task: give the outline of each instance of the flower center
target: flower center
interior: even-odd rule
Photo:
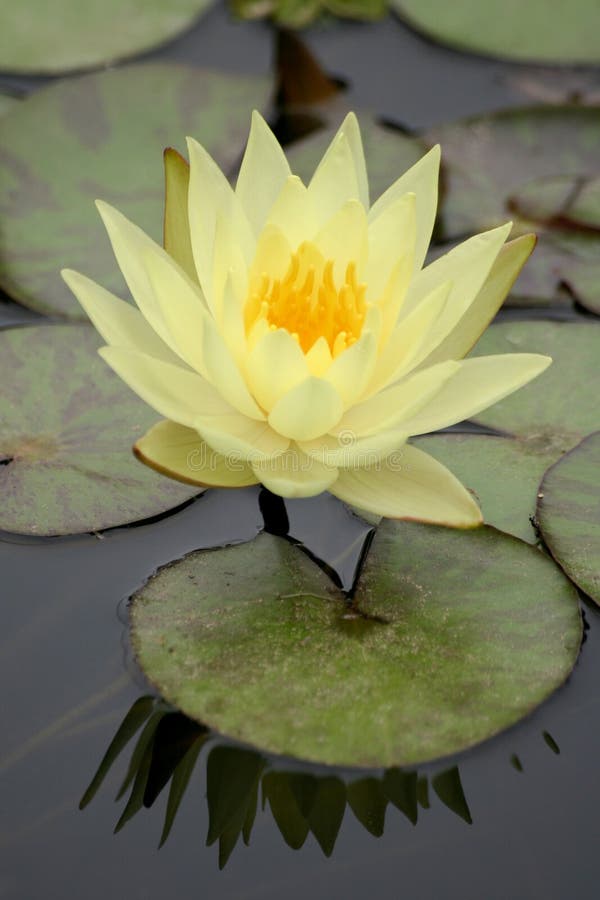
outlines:
[[[245,323],[247,334],[260,319],[265,319],[271,330],[286,329],[298,342],[306,354],[320,337],[324,337],[334,358],[354,343],[361,334],[366,312],[366,285],[358,283],[355,262],[348,263],[342,284],[336,287],[333,260],[324,260],[313,245],[305,241],[292,255],[285,276],[275,279],[265,273],[257,280],[247,302],[245,312]]]

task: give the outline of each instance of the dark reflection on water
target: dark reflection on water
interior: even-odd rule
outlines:
[[[286,760],[223,741],[202,724],[193,721],[158,698],[146,694],[135,700],[116,732],[78,806],[83,810],[92,802],[112,768],[126,749],[130,751],[128,764],[115,798],[123,803],[114,831],[118,832],[142,810],[151,808],[164,790],[167,795],[159,847],[167,841],[197,764],[203,771],[208,818],[206,846],[218,845],[218,864],[224,869],[240,839],[249,846],[259,804],[263,811],[268,810],[283,840],[292,850],[300,850],[311,834],[327,858],[331,856],[347,809],[351,810],[359,824],[374,837],[383,836],[388,808],[393,806],[415,827],[419,820],[419,811],[430,810],[430,788],[445,807],[469,825],[473,822],[457,765],[439,766],[432,773],[398,768],[357,775],[293,761],[293,769],[286,768]],[[560,754],[558,744],[546,730],[542,738],[553,753]],[[524,767],[515,753],[509,761],[521,773]],[[202,804],[202,794],[196,790],[195,803]]]

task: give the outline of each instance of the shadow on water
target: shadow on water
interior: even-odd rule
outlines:
[[[159,846],[165,844],[171,833],[180,806],[199,760],[205,780],[208,815],[207,847],[217,843],[219,867],[224,868],[241,838],[248,847],[259,806],[270,813],[286,845],[299,851],[311,834],[327,858],[332,855],[347,807],[367,832],[378,838],[384,834],[388,806],[397,809],[415,827],[435,795],[447,809],[469,825],[473,822],[457,764],[429,773],[395,767],[372,773],[343,775],[340,771],[292,760],[285,760],[226,742],[203,725],[191,720],[160,699],[147,695],[137,698],[123,719],[81,800],[80,809],[85,809],[92,801],[115,762],[137,735],[116,799],[125,804],[115,827],[115,834],[145,808],[150,809],[168,786],[166,805]],[[542,737],[553,754],[561,753],[557,743],[546,730]],[[510,763],[520,773],[524,768],[517,754],[511,754]]]

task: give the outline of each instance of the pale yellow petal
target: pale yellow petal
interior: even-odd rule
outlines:
[[[319,225],[323,224],[349,199],[360,200],[361,189],[359,183],[353,154],[349,139],[342,126],[330,144],[316,170],[308,186],[308,193],[313,202]]]
[[[429,365],[448,359],[461,359],[470,351],[496,314],[534,248],[536,243],[536,236],[529,233],[503,245],[493,264],[487,279],[468,308],[437,347],[423,361],[420,365]]]
[[[378,341],[381,324],[381,313],[376,307],[371,307],[368,311],[363,330],[358,340],[335,359],[327,370],[323,377],[333,385],[340,396],[346,408],[360,400],[373,376],[377,359]]]
[[[342,124],[341,129],[347,137],[353,159],[358,187],[358,198],[367,211],[369,208],[369,194],[368,175],[361,134],[358,120],[354,112],[349,112]]]
[[[272,224],[267,224],[258,238],[255,256],[250,269],[250,289],[254,290],[264,275],[273,280],[281,280],[285,276],[291,260],[292,250],[288,240],[279,226]]]
[[[368,233],[368,260],[363,274],[367,285],[367,298],[373,301],[379,300],[384,293],[392,272],[401,258],[408,261],[406,276],[408,280],[413,272],[416,241],[416,199],[413,192],[396,197],[374,221],[369,220]]]
[[[283,328],[275,331],[267,331],[257,342],[248,356],[246,368],[247,382],[252,393],[263,408],[270,412],[279,399],[308,376],[309,372],[305,357],[297,341]]]
[[[194,427],[211,447],[233,464],[242,461],[253,463],[279,455],[287,450],[290,444],[289,439],[275,432],[267,423],[253,420],[232,411],[225,415],[213,415],[201,416],[196,419]]]
[[[347,410],[338,425],[328,430],[335,435],[344,433],[360,437],[386,430],[402,428],[406,433],[405,422],[413,417],[441,391],[444,385],[461,367],[461,363],[447,361],[436,366],[421,371]]]
[[[241,306],[247,298],[249,287],[248,266],[240,245],[237,240],[234,220],[221,213],[217,216],[214,236],[212,298],[211,310],[215,320],[221,325],[223,316],[223,301],[226,285],[229,279]]]
[[[470,418],[502,399],[542,373],[551,363],[550,357],[534,354],[504,354],[491,356],[471,358],[458,363],[459,369],[435,396],[413,417],[402,424],[410,435],[422,434],[441,429]],[[431,370],[424,369],[413,377]],[[432,368],[448,364],[440,363]]]
[[[383,389],[417,366],[420,361],[428,352],[428,336],[437,322],[446,303],[451,289],[451,283],[448,282],[437,287],[407,316],[395,328],[377,359],[375,370],[367,392],[369,396]]]
[[[172,337],[166,325],[163,313],[150,283],[144,262],[144,257],[147,252],[167,253],[137,226],[131,222],[117,210],[102,201],[97,201],[96,204],[105,225],[116,259],[131,293],[142,314],[154,330],[170,348],[177,353]]]
[[[165,202],[163,236],[164,247],[167,252],[194,282],[198,280],[192,251],[188,215],[188,194],[190,171],[188,162],[173,148],[167,148],[164,153],[165,183]]]
[[[416,242],[414,260],[414,271],[418,272],[422,266],[430,243],[437,211],[440,156],[440,148],[436,145],[410,169],[395,182],[372,206],[369,216],[369,222],[375,222],[388,206],[407,193],[414,193],[416,200]]]
[[[294,387],[275,404],[269,415],[269,423],[278,433],[295,440],[310,440],[328,431],[338,423],[343,411],[343,403],[335,388],[326,380],[310,376]]]
[[[255,240],[249,223],[238,198],[218,166],[202,146],[192,139],[188,137],[188,146],[190,161],[190,177],[188,199],[188,214],[192,247],[198,277],[208,303],[212,307],[214,299],[213,294],[213,284],[214,272],[213,259],[216,223],[219,216],[231,222],[232,233],[234,237],[232,245],[240,251],[248,266],[251,262],[255,248]]]
[[[336,468],[328,467],[318,461],[307,456],[295,447],[291,447],[288,451],[278,457],[258,463],[253,464],[254,475],[264,486],[277,495],[288,498],[298,498],[315,496],[330,488],[337,478],[338,473]]]
[[[221,331],[226,344],[230,352],[240,367],[244,367],[247,351],[243,311],[243,306],[240,300],[238,292],[235,286],[235,275],[230,273],[224,288],[221,306]]]
[[[318,377],[322,377],[327,371],[332,363],[332,355],[327,341],[322,335],[312,346],[305,356],[310,375]]]
[[[270,210],[279,194],[284,182],[291,173],[285,154],[273,133],[261,115],[255,110],[252,115],[251,129],[236,185],[236,193],[243,207],[254,233],[258,236],[266,221]]]
[[[306,454],[328,466],[336,467],[341,469],[373,466],[402,446],[407,441],[407,436],[401,427],[358,438],[353,432],[341,432],[337,436],[329,435],[323,435],[311,441],[305,441],[299,442],[300,449]]]
[[[329,491],[345,502],[365,510],[385,517],[419,521],[461,528],[477,527],[483,521],[480,509],[471,495],[449,470],[429,455],[410,445],[406,445],[374,467],[341,470],[338,478]]]
[[[512,227],[511,222],[500,227],[477,235],[463,242],[422,270],[413,280],[410,286],[400,319],[407,315],[439,285],[451,281],[452,289],[449,298],[435,328],[430,333],[431,348],[432,352],[437,345],[457,323],[475,298],[483,285]]]
[[[132,390],[161,415],[182,425],[193,427],[198,416],[202,414],[213,415],[225,415],[232,412],[231,408],[208,382],[199,375],[184,368],[169,364],[142,354],[117,347],[104,347],[99,350],[101,356]]]
[[[266,224],[274,226],[281,230],[290,246],[294,250],[303,242],[313,237],[317,227],[317,220],[311,196],[299,177],[290,175],[284,184],[269,214]]]
[[[332,260],[334,264],[334,278],[337,284],[343,283],[348,265],[353,262],[360,277],[368,253],[367,219],[365,210],[361,203],[356,200],[347,200],[322,227],[314,238],[314,243],[325,260]]]
[[[85,276],[72,270],[62,270],[62,277],[75,295],[98,331],[107,344],[137,351],[172,364],[180,364],[180,359],[154,331],[137,308],[112,294]]]
[[[225,400],[236,410],[243,415],[259,421],[265,420],[266,416],[252,396],[237,364],[230,353],[225,342],[211,320],[205,324],[202,334],[202,352],[207,378]]]
[[[182,426],[168,420],[162,420],[155,425],[141,438],[135,444],[133,450],[138,459],[162,474],[182,482],[203,487],[221,487],[236,488],[256,484],[258,480],[249,464],[243,462],[229,460],[217,453],[202,440],[196,430]]]

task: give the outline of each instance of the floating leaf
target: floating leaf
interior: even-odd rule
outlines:
[[[521,217],[547,225],[596,230],[600,230],[600,177],[587,178],[577,176],[564,175],[536,179],[526,184],[511,197],[509,202],[512,207]]]
[[[600,354],[600,325],[592,321],[577,323],[558,323],[534,321],[514,321],[494,325],[486,331],[478,343],[473,355],[522,352],[535,352],[550,355],[554,362],[540,377],[511,396],[476,416],[479,423],[516,435],[537,439],[540,450],[545,446],[570,449],[584,436],[600,428],[598,361]]]
[[[573,0],[568,4],[543,0],[485,0],[455,0],[451,4],[441,0],[391,0],[392,7],[410,24],[435,40],[458,49],[496,57],[527,61],[571,63],[600,63],[600,47],[598,41],[598,6],[596,0]]]
[[[540,487],[537,515],[543,537],[553,556],[573,581],[600,606],[600,431],[590,435],[547,471]]]
[[[464,434],[436,434],[417,439],[414,443],[448,467],[475,495],[482,509],[485,522],[530,543],[536,543],[537,536],[531,520],[535,512],[538,488],[544,472],[568,448],[569,442],[562,441],[559,434],[554,442],[550,436],[541,440],[534,438],[513,439],[488,435]]]
[[[426,151],[427,147],[420,139],[406,135],[397,129],[381,126],[368,114],[360,112],[359,116],[369,179],[371,202],[378,198],[400,175],[414,164]],[[338,121],[335,128],[323,129],[291,145],[286,150],[292,171],[308,182],[337,129]]]
[[[16,72],[39,73],[57,73],[96,67],[146,51],[173,38],[191,26],[194,20],[212,4],[212,0],[132,0],[125,4],[119,0],[55,0],[50,9],[44,0],[27,0],[27,3],[12,3],[4,6],[0,36],[0,69]]]
[[[288,28],[301,28],[307,26],[325,12],[344,18],[369,21],[381,18],[386,12],[386,0],[232,0],[231,5],[237,15],[245,19],[256,19],[271,17],[278,25]]]
[[[251,543],[209,552],[196,552],[159,571],[133,598],[131,608],[134,649],[145,672],[167,698],[188,714],[230,735],[271,751],[327,763],[369,766],[401,765],[452,753],[485,739],[528,713],[565,680],[577,656],[582,629],[575,590],[550,560],[529,545],[487,527],[465,533],[413,524],[386,522],[379,528],[364,567],[351,610],[326,577],[302,552],[282,539],[264,533]],[[326,847],[333,826],[318,838]]]
[[[27,534],[50,535],[95,531],[153,517],[177,506],[199,493],[198,489],[162,477],[136,461],[131,450],[132,442],[155,421],[155,413],[121,382],[95,354],[100,342],[94,329],[85,325],[51,325],[17,328],[0,332],[0,462],[0,483],[2,491],[0,529]]]
[[[35,93],[3,118],[0,136],[0,212],[4,222],[0,237],[0,285],[14,298],[39,312],[86,318],[58,273],[62,267],[76,268],[124,297],[128,295],[93,200],[101,198],[115,205],[156,240],[162,240],[163,198],[163,149],[173,143],[183,149],[185,135],[192,135],[203,143],[224,170],[230,169],[240,156],[246,137],[252,108],[264,109],[270,92],[269,80],[261,77],[228,75],[175,64],[143,64],[60,81]],[[43,140],[31,140],[32,135],[44,134]]]
[[[431,129],[425,136],[428,143],[440,142],[443,149],[445,196],[441,211],[442,230],[447,239],[490,227],[513,218],[510,199],[533,180],[562,175],[589,177],[599,175],[600,118],[597,109],[573,106],[552,107],[541,106],[479,115]]]
[[[0,94],[0,117],[14,108],[15,104],[19,103],[18,98],[4,94]]]

